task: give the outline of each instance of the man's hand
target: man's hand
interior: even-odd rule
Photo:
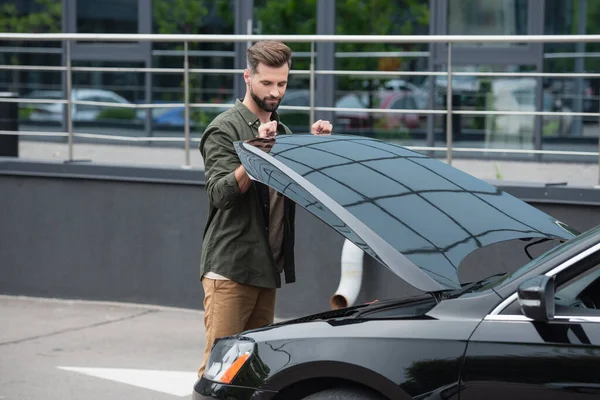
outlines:
[[[248,190],[252,183],[252,182],[245,169],[243,165],[239,165],[234,171],[234,175],[241,192],[244,193]]]
[[[260,138],[273,138],[276,136],[277,132],[277,121],[274,120],[260,125],[258,129],[258,133]]]
[[[260,138],[255,138],[247,140],[244,142],[254,146],[268,153],[270,152],[272,148],[275,143],[275,137],[270,138],[266,138],[258,137]]]
[[[311,133],[317,135],[327,135],[331,134],[332,130],[332,125],[329,121],[323,120],[318,120],[312,125],[311,129]]]

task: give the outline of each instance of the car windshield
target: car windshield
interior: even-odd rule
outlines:
[[[556,257],[575,246],[579,243],[600,232],[600,225],[572,239],[562,243],[548,250],[524,265],[512,273],[508,274],[497,274],[479,281],[480,285],[474,285],[470,290],[466,290],[463,287],[463,293],[478,291],[483,291],[514,280],[518,278],[552,258]]]
[[[478,281],[466,283],[462,285],[461,289],[446,292],[445,298],[456,298],[468,293],[486,290],[494,286],[503,279],[501,278],[507,274],[505,273],[497,273],[482,279]]]

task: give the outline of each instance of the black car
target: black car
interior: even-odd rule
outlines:
[[[580,234],[554,218],[500,190],[442,162],[390,143],[354,136],[289,135],[277,138],[271,149],[269,143],[239,142],[234,145],[250,177],[279,191],[321,219],[423,294],[418,296],[352,306],[279,323],[216,341],[204,376],[196,382],[193,398],[246,399],[583,399],[600,398],[600,228]],[[467,255],[484,246],[519,238],[526,247],[546,240],[557,244],[515,271],[462,285],[458,280],[458,266]]]

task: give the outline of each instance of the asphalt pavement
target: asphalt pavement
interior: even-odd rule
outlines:
[[[0,400],[83,400],[136,400],[170,400],[190,397],[195,383],[205,344],[202,311],[129,304],[29,298],[0,295]]]

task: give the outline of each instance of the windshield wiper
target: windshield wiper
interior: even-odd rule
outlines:
[[[471,292],[480,288],[488,284],[491,279],[497,277],[502,277],[508,274],[504,272],[502,273],[497,273],[489,276],[480,280],[466,283],[462,285],[461,289],[460,289],[453,293],[449,293],[449,298],[453,298],[458,297],[466,293]]]
[[[472,282],[469,282],[462,284],[460,289],[447,290],[436,292],[429,293],[433,296],[437,303],[447,299],[457,298],[464,294],[478,289],[488,284],[491,279],[497,277],[501,277],[506,275],[509,273],[504,272],[494,274],[480,280]]]

